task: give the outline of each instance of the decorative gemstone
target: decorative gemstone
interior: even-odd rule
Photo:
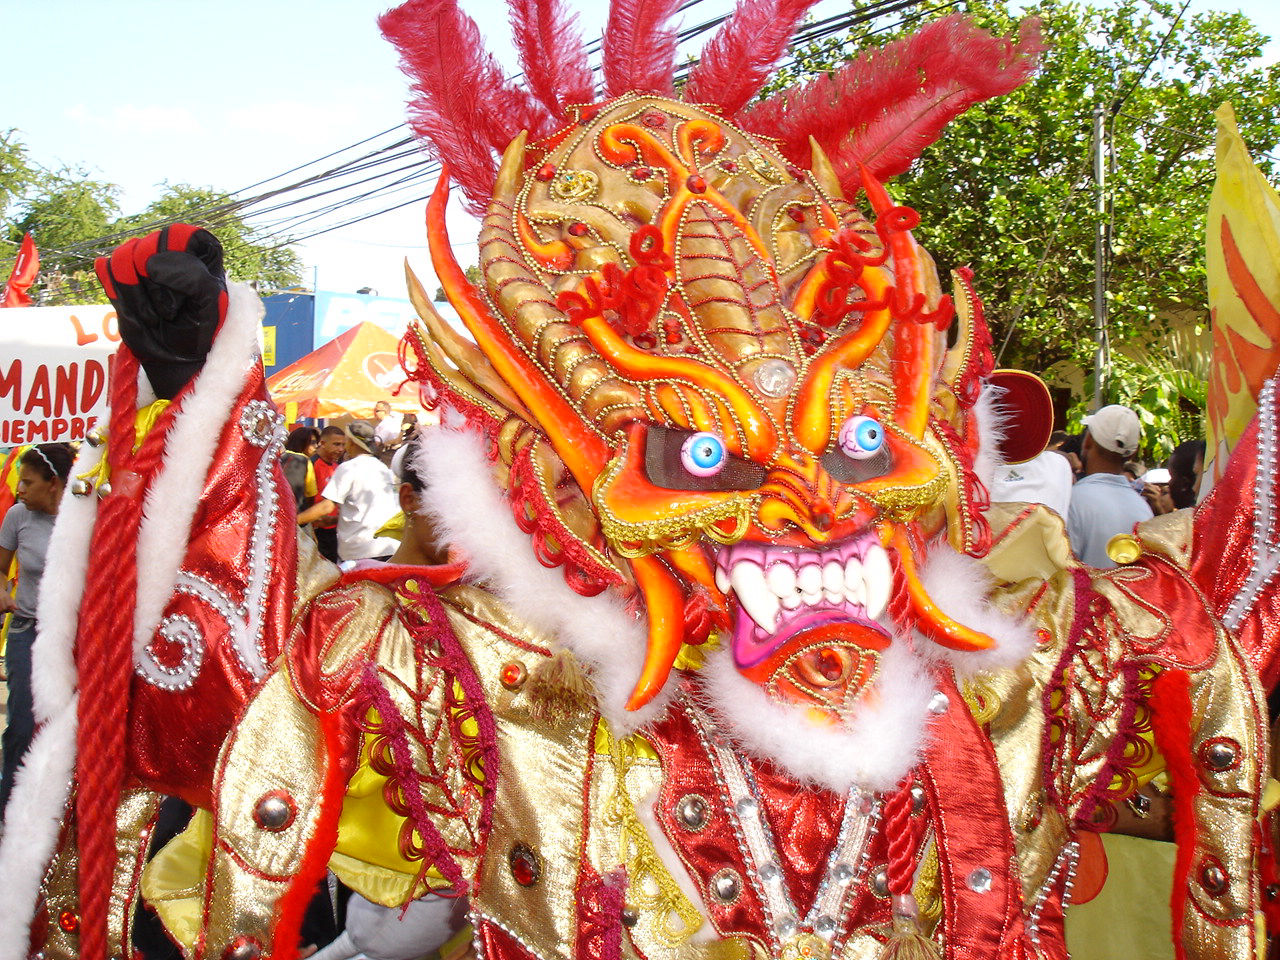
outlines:
[[[1126,803],[1137,817],[1144,820],[1150,813],[1151,809],[1151,800],[1145,795],[1141,793],[1136,793],[1127,799]]]
[[[730,868],[724,868],[713,874],[710,880],[709,887],[712,897],[721,904],[730,904],[735,902],[741,894],[742,885],[741,878],[738,873]]]
[[[910,793],[912,806],[911,811],[913,815],[919,814],[924,810],[927,797],[926,792],[922,784],[918,783],[914,783],[910,789]]]
[[[872,873],[869,879],[869,885],[871,890],[874,895],[880,898],[887,898],[890,892],[889,887],[887,865],[879,865]]]
[[[781,398],[789,394],[797,379],[797,371],[791,363],[780,358],[769,358],[759,364],[754,373],[754,379],[757,387],[764,395],[775,398]]]
[[[700,831],[708,824],[709,806],[704,798],[695,794],[687,794],[677,802],[675,809],[676,815],[682,826],[691,831]]]
[[[1229,883],[1229,878],[1226,872],[1219,864],[1211,862],[1202,867],[1200,874],[1200,883],[1207,893],[1214,897],[1219,897],[1227,891]]]
[[[222,955],[223,960],[258,960],[262,955],[262,946],[253,938],[245,936],[239,936],[227,946]]]
[[[1270,903],[1277,902],[1280,898],[1280,884],[1273,883],[1266,886],[1263,891],[1265,900]]]
[[[949,708],[950,701],[947,695],[941,691],[937,691],[929,701],[928,708],[932,714],[939,715],[946,713]]]
[[[547,163],[540,167],[535,175],[536,179],[542,182],[547,182],[553,179],[556,174],[556,168],[553,164]]]
[[[1234,740],[1220,739],[1209,742],[1203,749],[1203,756],[1205,764],[1212,770],[1216,772],[1223,772],[1233,768],[1238,764],[1239,746]]]
[[[725,160],[720,163],[721,169],[728,173],[736,173],[739,168],[737,162],[730,160]]]
[[[510,661],[501,667],[500,676],[500,681],[503,687],[512,691],[520,689],[527,679],[527,670],[521,661]]]
[[[834,880],[841,883],[846,882],[854,876],[854,869],[849,863],[843,862],[838,862],[834,868],[832,874]]]
[[[797,930],[797,924],[794,918],[789,917],[785,917],[777,924],[777,930],[780,937],[784,939],[788,939],[794,936]]]
[[[776,862],[772,861],[767,861],[759,867],[759,875],[763,880],[770,881],[778,878],[781,874],[780,868]]]
[[[76,932],[80,926],[79,918],[76,913],[70,910],[62,910],[58,916],[58,925],[64,932],[71,933]]]
[[[621,921],[623,925],[629,928],[633,927],[638,923],[639,915],[638,911],[634,907],[624,906],[621,912]]]
[[[805,174],[801,169],[795,166],[789,166],[786,168],[788,174],[795,179],[800,180],[804,179]]]
[[[526,845],[518,843],[511,848],[509,855],[509,863],[513,878],[522,886],[530,887],[537,883],[540,877],[541,867],[539,859],[535,853]]]
[[[970,889],[976,893],[983,894],[987,893],[992,889],[993,883],[993,878],[991,872],[985,868],[979,867],[970,872],[966,881]]]
[[[569,225],[568,232],[572,237],[581,237],[586,235],[589,229],[585,223],[579,222],[574,222]]]
[[[874,812],[876,804],[874,798],[868,795],[863,795],[859,801],[858,808],[859,814],[863,816],[869,816]]]
[[[657,128],[665,126],[667,121],[665,116],[661,113],[655,110],[651,110],[644,113],[641,118],[641,122],[646,126],[653,128]]]
[[[834,933],[836,925],[834,919],[825,915],[821,915],[814,922],[814,928],[815,932],[827,938]]]
[[[261,797],[255,807],[253,815],[255,822],[259,828],[273,832],[278,832],[287,828],[296,817],[296,806],[289,795],[281,791],[274,791]]]
[[[100,499],[104,499],[112,494],[112,487],[109,481],[102,481],[97,488],[97,494]]]
[[[91,484],[82,478],[76,478],[70,485],[71,492],[74,496],[81,497],[86,497],[91,493],[93,488]]]
[[[794,221],[798,223],[804,223],[805,215],[803,209],[798,207],[790,207],[788,210],[788,216]]]
[[[758,806],[756,801],[750,797],[745,797],[738,800],[735,804],[735,809],[739,816],[744,817],[752,817],[757,814]]]
[[[703,176],[695,174],[688,177],[686,181],[687,188],[690,192],[698,194],[704,193],[707,189],[707,182]]]
[[[652,168],[645,166],[639,166],[632,169],[631,175],[634,180],[641,182],[646,181],[651,178],[653,173]]]

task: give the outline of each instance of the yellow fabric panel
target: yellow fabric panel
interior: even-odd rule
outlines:
[[[1108,877],[1102,892],[1089,903],[1068,907],[1066,915],[1066,938],[1069,955],[1074,960],[1173,960],[1170,901],[1176,845],[1171,843],[1119,835],[1104,835],[1102,839],[1108,860]]]
[[[202,911],[202,893],[205,868],[212,854],[212,816],[208,810],[196,810],[186,829],[162,848],[146,866],[143,872],[141,890],[143,897],[156,911],[170,936],[188,951],[192,949],[200,930]]]

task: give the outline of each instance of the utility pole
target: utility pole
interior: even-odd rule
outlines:
[[[1099,105],[1093,111],[1093,159],[1095,186],[1095,240],[1094,291],[1093,306],[1096,346],[1094,370],[1093,410],[1099,409],[1103,404],[1107,357],[1106,259],[1107,253],[1106,190],[1106,173],[1107,159],[1104,145],[1106,109]]]

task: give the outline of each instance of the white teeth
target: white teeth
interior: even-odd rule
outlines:
[[[796,583],[797,578],[795,568],[786,562],[779,562],[771,565],[766,572],[765,580],[770,590],[784,602],[794,597],[798,601],[799,595]]]
[[[733,564],[731,572],[718,565],[715,572],[716,584],[723,593],[734,592],[744,610],[759,627],[767,631],[775,630],[781,611],[793,611],[803,605],[812,606],[823,602],[835,606],[849,604],[863,607],[868,620],[877,620],[885,611],[891,593],[891,567],[886,551],[878,544],[871,544],[862,561],[855,557],[842,562],[835,559],[822,560],[821,554],[809,552],[797,553],[770,563],[766,571],[758,562],[744,559]]]
[[[731,585],[742,607],[756,624],[768,631],[772,631],[776,626],[781,604],[779,599],[767,586],[763,569],[755,563],[740,561],[734,565],[731,576]]]
[[[881,546],[875,544],[868,549],[863,560],[863,578],[866,590],[865,606],[868,618],[874,620],[882,614],[889,600],[891,581],[891,568],[887,554]]]
[[[843,602],[846,594],[846,584],[844,567],[837,561],[833,560],[825,564],[822,570],[824,595],[828,602],[835,603]]]
[[[797,584],[801,592],[803,601],[808,604],[815,604],[821,599],[822,585],[822,570],[815,564],[808,564],[801,568],[797,577]]]
[[[717,565],[715,572],[715,583],[718,589],[723,593],[728,593],[731,585],[728,573],[721,567]]]
[[[846,588],[846,598],[848,602],[861,605],[865,605],[866,592],[864,582],[864,573],[862,563],[856,558],[851,558],[846,562],[844,573]]]

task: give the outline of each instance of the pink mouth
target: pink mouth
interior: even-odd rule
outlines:
[[[825,636],[839,635],[838,624],[851,625],[850,639],[867,631],[887,641],[890,635],[878,622],[888,603],[892,573],[887,554],[874,533],[866,532],[822,550],[788,548],[753,542],[741,542],[721,552],[717,558],[717,581],[723,591],[733,593],[737,599],[731,645],[735,663],[743,671],[759,665],[800,635],[823,628]]]

